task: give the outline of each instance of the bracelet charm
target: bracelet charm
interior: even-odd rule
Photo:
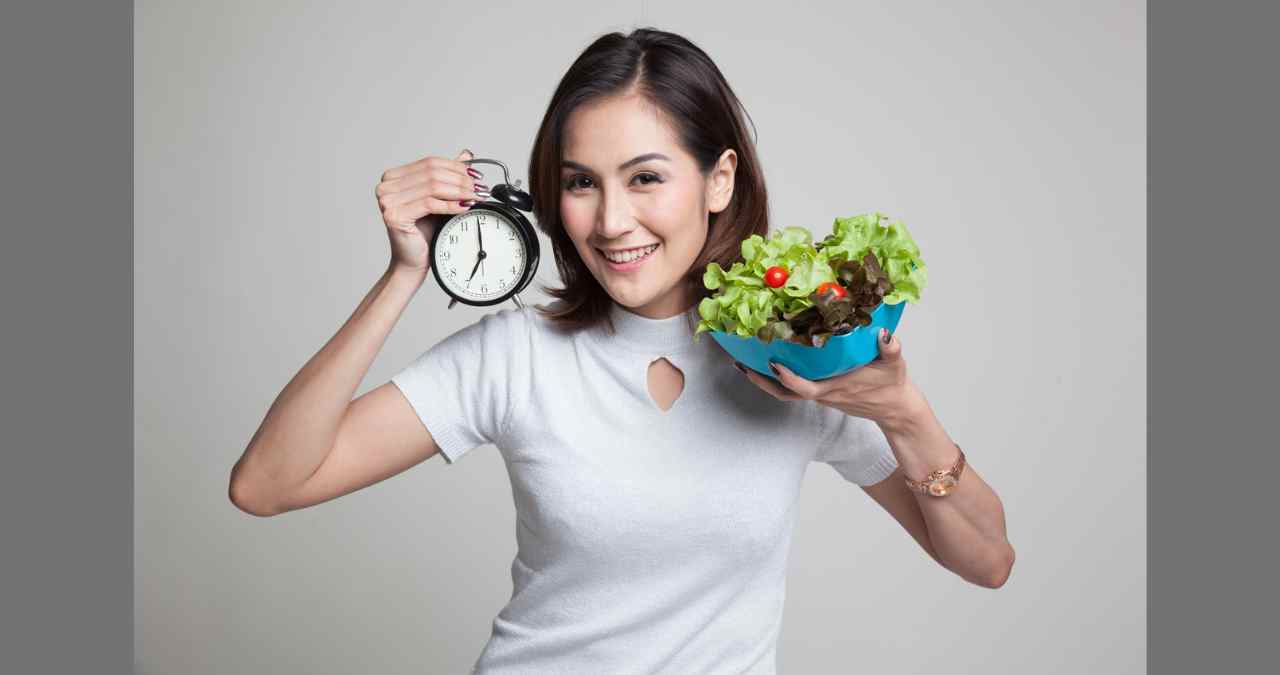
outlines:
[[[942,497],[951,493],[957,484],[966,462],[963,451],[957,443],[956,447],[959,452],[959,457],[954,465],[948,469],[942,469],[931,472],[923,481],[917,481],[904,477],[905,484],[911,491],[936,497]]]

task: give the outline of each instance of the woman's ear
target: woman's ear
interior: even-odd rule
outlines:
[[[718,213],[724,210],[730,202],[734,187],[737,158],[735,149],[729,148],[724,151],[713,168],[708,180],[707,193],[707,201],[709,212]]]

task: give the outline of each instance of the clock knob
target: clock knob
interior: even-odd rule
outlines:
[[[494,186],[490,192],[490,196],[498,201],[523,211],[530,212],[533,207],[533,201],[530,195],[525,192],[507,184],[499,184]]]

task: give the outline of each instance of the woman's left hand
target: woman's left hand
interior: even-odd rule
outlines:
[[[902,348],[899,338],[882,330],[879,356],[869,363],[850,372],[818,381],[808,380],[797,375],[779,363],[771,362],[783,386],[777,382],[744,366],[738,366],[754,384],[780,400],[813,400],[851,415],[866,418],[880,423],[892,421],[912,413],[920,399],[918,391],[908,376],[906,363],[902,356]],[[885,335],[889,336],[889,343],[883,341]]]

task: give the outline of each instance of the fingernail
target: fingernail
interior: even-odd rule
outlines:
[[[462,152],[464,154],[474,157],[474,155],[470,149],[464,148]]]
[[[485,184],[481,183],[474,183],[474,190],[478,193],[483,192],[481,191],[487,192],[490,188]]]
[[[473,168],[468,167],[467,173],[473,178],[478,180],[484,178],[483,173]]]
[[[465,200],[459,202],[461,206],[468,207],[474,205],[475,201],[476,200]]]
[[[773,362],[769,362],[769,366],[771,370],[776,374],[774,375],[781,375],[781,373],[778,367]]]
[[[891,335],[887,329],[881,329],[881,337],[884,344],[889,344],[891,340]]]
[[[734,363],[734,367],[736,368],[745,375],[747,372],[744,366],[739,362],[735,361]]]

